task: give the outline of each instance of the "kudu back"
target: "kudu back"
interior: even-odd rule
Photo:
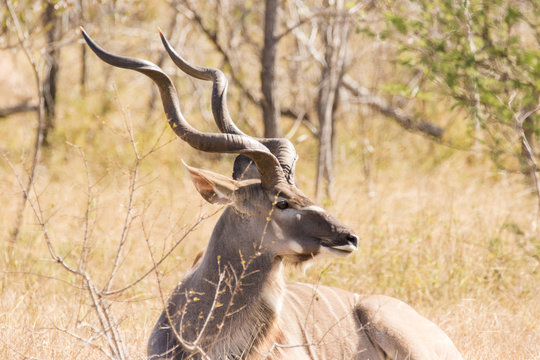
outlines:
[[[220,133],[202,133],[193,128],[183,117],[173,82],[157,65],[144,60],[116,56],[101,49],[82,29],[85,40],[98,57],[114,66],[135,70],[149,76],[158,87],[169,124],[174,132],[193,147],[202,151],[237,154],[232,178],[204,170],[186,166],[195,186],[203,198],[209,202],[226,206],[214,229],[205,253],[174,290],[149,339],[147,352],[150,359],[428,359],[461,359],[461,355],[443,331],[403,302],[390,297],[375,295],[364,296],[326,286],[284,282],[283,270],[284,264],[301,264],[321,254],[344,256],[357,249],[358,239],[352,230],[307,198],[295,185],[295,164],[297,156],[293,145],[287,139],[257,139],[244,134],[231,119],[226,103],[227,81],[222,71],[191,65],[180,57],[161,34],[161,39],[170,57],[179,68],[192,77],[213,82],[212,109]]]

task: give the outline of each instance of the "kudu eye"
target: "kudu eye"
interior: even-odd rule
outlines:
[[[289,203],[285,200],[281,200],[276,203],[276,207],[282,210],[287,209],[289,207]]]

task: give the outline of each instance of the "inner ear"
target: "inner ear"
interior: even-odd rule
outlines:
[[[235,160],[233,170],[233,179],[237,180],[260,179],[260,175],[253,161],[248,157],[244,155],[238,155]]]
[[[189,166],[184,163],[184,165],[187,169],[196,188],[203,198],[210,203],[215,204],[229,204],[233,202],[234,198],[234,193],[238,188],[238,182],[225,176],[206,170],[196,168]]]

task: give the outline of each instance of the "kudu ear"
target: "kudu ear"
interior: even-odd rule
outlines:
[[[260,175],[254,163],[250,158],[246,156],[241,154],[236,157],[233,168],[233,179],[237,180],[260,179]]]
[[[213,204],[228,204],[233,202],[233,196],[234,192],[238,187],[238,182],[225,176],[206,170],[196,168],[189,166],[183,162],[183,164],[189,172],[193,182],[198,191],[205,200]]]

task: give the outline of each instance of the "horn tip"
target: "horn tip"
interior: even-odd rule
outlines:
[[[164,35],[162,31],[158,26],[158,29],[159,35],[161,39],[163,44],[167,47],[168,43],[168,41],[165,35]]]

